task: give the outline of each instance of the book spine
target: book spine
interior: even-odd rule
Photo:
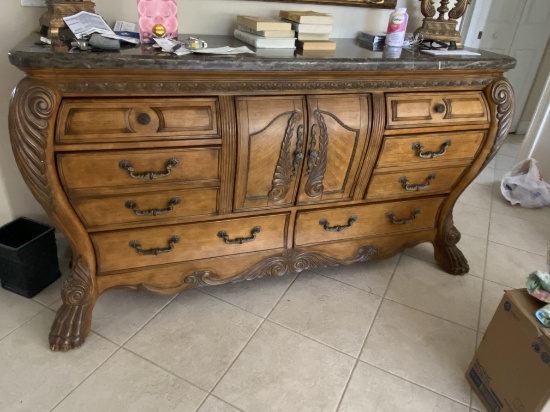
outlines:
[[[251,33],[244,32],[238,29],[234,29],[234,37],[239,40],[244,42],[257,48],[288,48],[290,49],[295,48],[295,38],[267,38],[255,35]]]
[[[332,25],[314,24],[306,24],[292,23],[292,27],[296,32],[300,33],[319,33],[330,34],[332,31]]]
[[[234,37],[239,40],[244,42],[255,47],[257,47],[258,40],[257,36],[253,35],[253,34],[242,31],[238,29],[234,29]]]

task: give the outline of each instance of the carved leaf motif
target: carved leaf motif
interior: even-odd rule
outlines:
[[[433,0],[420,0],[421,2],[421,12],[423,16],[428,17],[433,17],[435,14],[436,10],[433,3]]]
[[[292,172],[291,153],[290,154],[292,136],[294,132],[295,123],[299,115],[299,112],[292,112],[287,124],[284,137],[282,141],[280,153],[277,165],[273,177],[272,188],[268,194],[268,198],[273,201],[277,201],[284,200],[289,190],[290,184],[290,177]]]
[[[314,112],[319,130],[319,148],[315,164],[306,184],[305,191],[308,196],[313,197],[317,197],[321,195],[324,189],[323,182],[324,176],[326,171],[329,139],[328,130],[323,115],[318,109]]]
[[[453,8],[449,13],[449,18],[454,19],[458,19],[463,16],[466,11],[468,4],[472,1],[470,0],[458,0]]]
[[[483,168],[493,159],[502,145],[510,129],[514,115],[515,101],[514,92],[509,82],[505,78],[501,78],[491,85],[489,97],[496,105],[496,120],[498,124],[495,141],[490,153],[484,163]]]
[[[17,164],[27,184],[35,197],[44,208],[51,209],[53,205],[50,183],[47,176],[46,150],[48,143],[48,134],[51,118],[56,109],[59,102],[59,94],[45,83],[25,78],[20,82],[10,104],[9,127],[12,147]]]

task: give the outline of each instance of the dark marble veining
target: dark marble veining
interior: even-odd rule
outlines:
[[[369,50],[355,39],[335,39],[337,46],[335,51],[301,56],[301,51],[269,49],[257,50],[257,54],[223,55],[208,55],[192,54],[180,57],[163,53],[145,45],[123,49],[119,52],[71,52],[55,50],[50,46],[37,45],[38,35],[32,33],[9,53],[10,63],[21,68],[37,68],[60,69],[70,68],[87,69],[136,69],[193,71],[197,70],[220,71],[363,71],[390,70],[445,70],[512,69],[516,64],[515,58],[479,50],[480,56],[443,56],[435,57],[424,54],[415,49],[402,49],[399,56],[395,57],[386,50],[379,52]],[[246,45],[230,36],[200,36],[212,47],[230,46],[234,47]]]

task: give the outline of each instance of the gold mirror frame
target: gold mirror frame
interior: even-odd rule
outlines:
[[[328,5],[355,6],[360,7],[374,8],[395,9],[398,0],[260,0],[266,2],[280,2],[300,4],[307,3],[307,4]]]

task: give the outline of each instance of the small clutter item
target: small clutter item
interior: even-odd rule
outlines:
[[[41,34],[50,38],[55,38],[59,36],[61,31],[68,27],[63,17],[71,16],[82,11],[93,13],[95,13],[95,4],[89,0],[70,0],[66,1],[58,0],[46,0],[47,11],[41,16],[39,21],[42,27],[41,30]]]
[[[25,218],[20,218],[0,227],[0,278],[3,288],[28,298],[32,297],[58,279],[61,275],[59,270],[54,228],[44,224]]]
[[[403,46],[408,20],[407,8],[396,8],[394,12],[391,13],[388,24],[387,33],[385,41],[386,45],[394,47],[399,47]]]
[[[535,315],[540,322],[546,327],[550,327],[550,274],[537,270],[528,276],[526,288],[530,295],[543,302],[548,304],[535,312]]]
[[[533,315],[544,304],[529,295],[525,289],[506,291],[466,372],[466,378],[488,411],[533,412],[547,411],[550,406],[550,329],[544,328]]]
[[[501,183],[501,193],[512,205],[519,204],[524,207],[531,208],[546,206],[550,204],[550,185],[544,182],[536,165],[536,159],[529,158],[517,164],[508,172],[503,177]]]
[[[141,40],[144,43],[153,43],[153,38],[158,37],[172,39],[177,39],[178,33],[177,4],[175,0],[137,0],[138,4],[138,17]]]

